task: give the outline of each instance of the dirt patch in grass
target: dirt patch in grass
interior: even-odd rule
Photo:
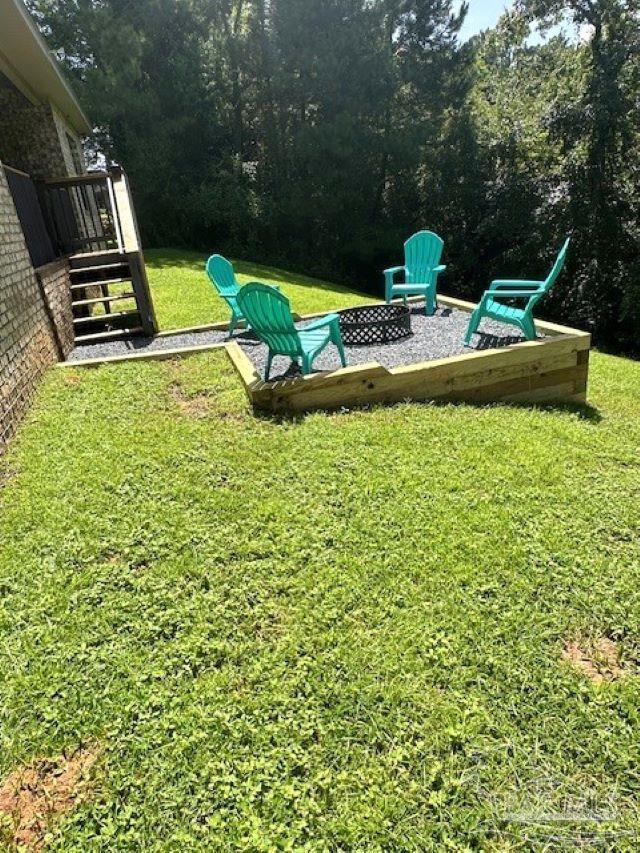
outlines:
[[[175,383],[169,387],[169,394],[171,398],[177,405],[181,413],[186,417],[198,420],[215,417],[220,420],[232,420],[237,421],[241,420],[246,416],[244,410],[225,410],[216,396],[205,392],[190,394],[185,393],[179,384]]]
[[[169,391],[170,396],[177,404],[181,412],[186,416],[199,419],[208,417],[217,410],[214,399],[205,393],[192,396],[187,395],[179,385],[174,383],[170,386]]]
[[[623,665],[620,659],[620,650],[618,644],[613,640],[607,637],[602,637],[590,642],[585,642],[574,640],[566,643],[562,653],[562,658],[594,683],[598,684],[615,681],[631,674],[629,668]]]
[[[65,383],[71,385],[75,385],[81,383],[81,379],[80,374],[71,372],[66,372],[64,378]]]
[[[45,837],[54,819],[73,808],[88,786],[87,776],[99,753],[98,748],[94,745],[79,749],[69,755],[63,755],[56,758],[39,760],[28,766],[13,771],[0,785],[0,839],[6,838],[15,845],[33,851],[42,849]]]

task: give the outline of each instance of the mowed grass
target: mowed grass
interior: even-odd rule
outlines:
[[[635,849],[636,809],[640,780],[639,592],[640,364],[595,354],[589,409],[411,404],[280,421],[254,417],[223,352],[182,360],[51,371],[19,437],[1,464],[0,643],[0,780],[18,766],[92,742],[102,749],[87,794],[51,831],[52,850],[542,850],[546,836],[562,833],[576,842],[593,824],[544,824],[547,814],[599,808],[610,816],[610,849]],[[617,642],[628,677],[598,686],[562,660],[563,644],[572,637],[586,644],[605,635]]]
[[[159,327],[164,330],[216,323],[229,320],[230,312],[226,303],[217,295],[205,272],[206,254],[173,249],[153,249],[145,251],[145,260]],[[301,315],[317,312],[336,310],[374,301],[372,297],[344,287],[307,276],[249,262],[233,260],[236,275],[240,285],[255,280],[276,285],[290,298],[293,311]]]

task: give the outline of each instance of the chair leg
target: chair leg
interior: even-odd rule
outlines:
[[[238,319],[235,313],[236,312],[232,312],[231,319],[229,324],[228,331],[229,337],[232,337],[233,333],[236,328],[238,324]]]
[[[269,382],[269,379],[273,355],[270,349],[268,352],[265,371],[265,382]]]
[[[425,312],[426,316],[431,316],[435,313],[435,309],[436,303],[434,289],[429,287],[425,294]]]
[[[337,348],[340,356],[341,362],[343,367],[347,367],[343,343],[339,326],[339,322],[334,322],[331,327],[331,340]]]
[[[526,337],[529,341],[536,340],[537,338],[537,334],[534,321],[532,317],[525,317],[522,322],[522,326]]]
[[[473,335],[477,330],[480,323],[481,317],[480,313],[477,308],[472,314],[470,319],[465,338],[464,345],[468,348],[471,344],[471,340]]]
[[[393,284],[393,277],[385,273],[385,301],[388,305],[392,300]]]
[[[305,353],[302,358],[302,375],[309,375],[312,371],[312,360],[309,354]]]

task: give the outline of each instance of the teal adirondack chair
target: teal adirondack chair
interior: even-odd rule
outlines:
[[[444,243],[438,235],[429,231],[422,231],[415,234],[404,243],[405,265],[385,270],[385,299],[388,304],[396,296],[402,296],[406,305],[407,296],[424,295],[426,304],[425,309],[426,316],[433,315],[437,306],[437,281],[439,274],[446,270],[446,266],[440,264]],[[404,272],[404,283],[395,283],[395,275],[400,272]]]
[[[272,359],[276,355],[288,356],[295,363],[300,365],[304,375],[311,373],[313,361],[318,354],[331,342],[337,347],[343,368],[346,363],[339,323],[339,315],[329,314],[310,323],[302,328],[296,329],[288,298],[277,289],[259,282],[251,282],[241,288],[237,298],[241,312],[247,319],[256,334],[269,348],[265,374],[265,382],[269,380]]]
[[[528,340],[535,340],[537,336],[533,314],[534,307],[549,291],[565,266],[566,256],[570,242],[569,237],[559,253],[549,276],[543,281],[511,280],[495,280],[484,294],[479,304],[472,314],[465,338],[465,346],[470,346],[472,335],[476,332],[483,317],[487,317],[516,327],[522,330]],[[526,301],[526,305],[520,307],[506,304],[498,300],[504,298]]]
[[[208,260],[206,264],[206,271],[217,292],[227,303],[231,310],[231,319],[229,325],[229,334],[232,334],[238,323],[246,319],[237,303],[237,296],[240,289],[235,277],[233,266],[227,259],[220,255],[214,254]]]

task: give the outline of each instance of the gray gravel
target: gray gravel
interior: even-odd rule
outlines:
[[[424,361],[439,359],[470,352],[469,348],[464,348],[464,339],[469,321],[469,313],[449,308],[439,308],[431,318],[424,315],[424,305],[413,303],[411,323],[413,335],[393,344],[352,347],[344,347],[348,366],[363,364],[375,361],[388,368],[398,367]],[[518,329],[486,319],[481,324],[481,331],[472,339],[472,347],[477,350],[510,345],[525,340]],[[341,366],[336,348],[331,344],[314,360],[314,368],[318,370],[335,370]],[[266,363],[267,347],[256,341],[246,345],[245,350],[262,375]],[[271,378],[288,377],[297,373],[286,357],[275,357],[272,365]]]
[[[412,308],[412,336],[392,344],[354,347],[345,347],[348,365],[355,365],[376,361],[389,368],[430,360],[449,357],[471,351],[462,344],[470,316],[465,312],[449,308],[439,308],[432,317],[425,317],[423,305],[413,303]],[[134,337],[130,339],[76,347],[69,357],[69,360],[125,355],[134,352],[150,352],[222,342],[229,339],[226,332],[206,331],[171,335],[153,338]],[[472,347],[477,350],[499,347],[521,342],[524,338],[516,328],[484,319],[480,331],[472,340]],[[249,333],[235,333],[234,338],[243,348],[262,375],[266,361],[267,349]],[[319,370],[334,370],[341,366],[335,346],[329,345],[315,360],[314,367]],[[291,376],[295,371],[286,357],[275,357],[272,368],[271,378]]]
[[[180,333],[164,336],[152,337],[134,336],[101,343],[82,345],[75,347],[68,357],[69,361],[128,355],[138,353],[148,353],[177,348],[182,348],[223,342],[229,339],[226,331],[205,331],[203,332]]]

